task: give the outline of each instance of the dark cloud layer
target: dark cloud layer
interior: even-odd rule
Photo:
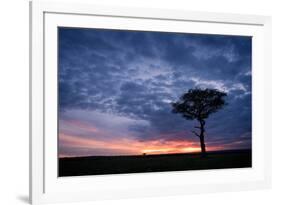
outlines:
[[[251,142],[251,37],[214,35],[185,34],[173,33],[122,31],[90,29],[59,28],[59,104],[62,119],[66,110],[87,110],[120,116],[147,123],[132,123],[128,128],[128,132],[132,132],[141,141],[150,140],[159,137],[166,139],[173,138],[195,138],[190,132],[196,122],[188,121],[171,112],[170,102],[177,100],[188,89],[196,87],[213,88],[219,89],[228,93],[227,101],[229,106],[211,116],[207,121],[207,135],[206,139],[208,144],[227,144],[241,141],[240,148],[250,148]],[[186,133],[186,135],[175,135],[175,133]]]

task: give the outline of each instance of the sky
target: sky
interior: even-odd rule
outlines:
[[[226,99],[227,105],[216,113],[210,115],[206,122],[205,142],[207,151],[217,150],[246,149],[251,149],[251,103],[252,93],[251,81],[252,41],[250,36],[235,36],[179,33],[115,30],[70,28],[59,28],[58,32],[59,42],[58,47],[59,57],[58,73],[59,89],[59,157],[124,155],[155,154],[199,152],[200,146],[199,139],[192,132],[199,123],[195,120],[186,120],[180,115],[172,112],[171,102],[177,101],[182,94],[193,88],[214,88],[228,93]]]

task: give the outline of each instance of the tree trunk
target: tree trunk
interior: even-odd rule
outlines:
[[[199,120],[200,124],[200,134],[199,139],[200,137],[201,152],[202,156],[205,157],[206,155],[206,149],[204,137],[205,137],[204,134],[205,130],[204,125],[205,127],[205,121],[203,120]]]
[[[202,137],[200,137],[200,138],[201,152],[202,156],[206,156],[206,149],[204,140],[204,136]]]

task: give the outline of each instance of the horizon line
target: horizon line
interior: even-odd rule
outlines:
[[[66,156],[62,157],[58,156],[58,159],[75,158],[79,158],[96,157],[130,157],[130,156],[132,157],[137,156],[137,157],[141,156],[145,157],[146,156],[151,156],[168,155],[177,155],[194,154],[201,154],[201,151],[198,151],[194,152],[187,152],[169,153],[157,154],[147,153],[143,153],[132,155],[93,155],[75,156]],[[250,151],[253,149],[251,148],[247,148],[243,149],[227,149],[217,150],[205,151],[208,153],[223,152],[240,151]]]

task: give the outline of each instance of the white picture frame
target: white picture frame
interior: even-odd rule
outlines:
[[[88,4],[61,3],[35,1],[30,3],[30,129],[30,203],[35,204],[40,204],[52,202],[67,202],[134,197],[155,196],[227,191],[233,191],[266,188],[271,187],[271,17],[262,16],[230,14],[154,9],[146,9],[99,6]],[[171,172],[98,176],[68,177],[62,179],[57,177],[57,122],[57,96],[55,92],[57,84],[56,74],[57,62],[57,35],[56,30],[57,26],[132,29],[130,30],[174,31],[201,33],[240,35],[252,35],[254,40],[253,50],[253,168],[239,169]]]

